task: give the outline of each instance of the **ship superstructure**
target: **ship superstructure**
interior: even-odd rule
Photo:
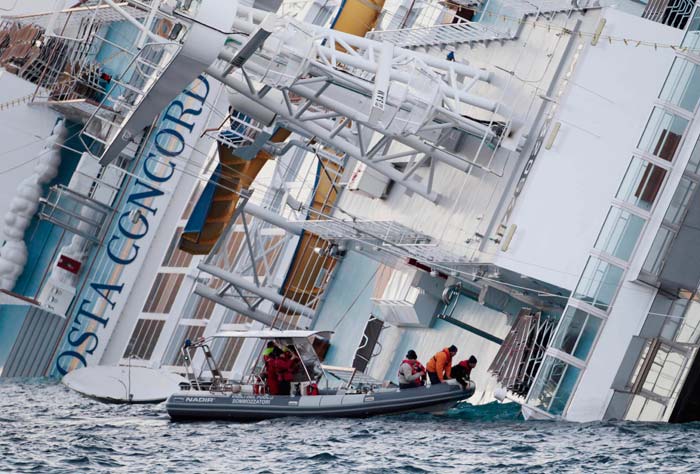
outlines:
[[[700,129],[694,120],[700,94],[699,14],[693,2],[622,2],[617,9],[597,2],[437,2],[411,1],[277,2],[89,0],[72,4],[61,2],[51,13],[8,18],[3,22],[0,61],[18,93],[5,104],[21,111],[47,136],[29,166],[3,189],[23,182],[7,202],[0,253],[1,321],[10,339],[2,377],[58,375],[84,365],[125,363],[163,366],[183,372],[182,344],[222,331],[269,328],[333,331],[326,363],[353,367],[379,379],[392,378],[406,350],[415,349],[423,359],[451,343],[460,346],[458,358],[478,355],[476,402],[490,401],[495,388],[503,385],[531,417],[559,417],[579,421],[614,418],[682,421],[696,418],[698,320],[695,294],[700,280],[694,253]],[[253,340],[221,340],[211,349],[226,373],[241,372],[261,350]]]

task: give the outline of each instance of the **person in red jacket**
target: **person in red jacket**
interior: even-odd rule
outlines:
[[[458,381],[463,388],[465,388],[470,380],[471,371],[477,364],[477,360],[475,356],[471,355],[468,360],[464,360],[460,362],[456,365],[452,367],[451,371],[451,375]]]
[[[263,356],[265,365],[266,380],[268,392],[271,395],[280,395],[280,390],[278,372],[277,368],[278,362],[277,362],[281,354],[281,350],[273,344],[273,347],[268,347],[271,351],[265,351]]]
[[[409,350],[406,355],[399,368],[398,374],[399,386],[402,389],[415,388],[423,386],[425,383],[425,369],[417,359],[417,353],[413,350]]]
[[[430,380],[431,384],[437,384],[441,383],[446,379],[451,378],[451,367],[452,359],[457,352],[457,347],[452,344],[449,348],[445,348],[436,354],[431,358],[426,366],[427,373]]]
[[[277,375],[279,390],[279,395],[284,395],[289,396],[291,393],[291,383],[294,379],[294,377],[297,366],[298,359],[297,358],[288,346],[275,361]]]

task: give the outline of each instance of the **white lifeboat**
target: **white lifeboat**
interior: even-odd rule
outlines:
[[[63,377],[62,383],[71,389],[85,396],[101,401],[111,403],[158,403],[166,400],[169,395],[179,390],[179,384],[187,379],[163,369],[128,366],[88,366],[70,372]]]

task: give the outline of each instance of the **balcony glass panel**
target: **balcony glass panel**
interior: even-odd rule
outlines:
[[[538,375],[530,396],[528,402],[534,406],[555,415],[561,415],[563,412],[570,398],[576,383],[580,374],[580,369],[553,357],[547,356]]]
[[[691,344],[697,344],[700,340],[700,303],[694,300],[689,304],[686,312],[675,335],[675,341],[680,343]]]
[[[669,248],[672,241],[675,236],[675,233],[672,229],[662,226],[657,233],[642,268],[645,272],[655,276],[659,275],[663,266]]]
[[[686,171],[695,174],[700,174],[700,139],[696,143],[687,166],[686,167]]]
[[[698,49],[700,49],[700,9],[696,8],[689,22],[684,39],[682,42],[682,46],[690,49],[694,51],[693,55],[694,54],[698,55]]]
[[[676,57],[660,95],[660,99],[667,101],[682,108],[691,112],[694,111],[700,97],[700,66],[692,63],[680,57]]]
[[[555,415],[561,415],[563,412],[572,394],[580,373],[580,369],[571,365],[567,365],[556,394],[553,399],[549,408],[549,412]]]
[[[634,156],[626,172],[616,196],[619,199],[633,204],[645,210],[649,210],[655,201],[660,191],[667,173],[664,169]]]
[[[601,319],[582,310],[572,307],[568,307],[563,317],[554,342],[553,347],[573,355],[581,360],[585,361],[595,340],[602,321]]]
[[[547,356],[539,372],[536,380],[533,386],[529,401],[534,406],[543,410],[548,411],[550,404],[558,386],[564,371],[566,367],[566,363],[550,356]]]
[[[664,398],[670,398],[676,387],[680,375],[685,366],[686,358],[684,354],[662,344],[654,354],[654,358],[642,387],[643,390],[650,392]]]
[[[638,145],[639,149],[652,154],[667,161],[672,161],[674,157],[682,138],[688,122],[686,119],[682,118],[660,108],[656,107],[652,112],[644,132]]]
[[[630,258],[645,222],[642,218],[617,207],[612,207],[609,212],[600,234],[596,242],[595,248],[616,257],[626,261]]]
[[[684,323],[684,315],[689,302],[685,295],[680,297],[665,293],[659,292],[656,297],[648,315],[646,324],[652,321],[657,324],[661,320],[663,324],[657,336],[665,340],[674,341],[679,330]],[[651,331],[645,332],[645,336],[650,336],[654,334]]]
[[[680,224],[684,217],[693,194],[697,185],[693,180],[683,176],[672,198],[672,200],[664,217],[664,220],[672,224]]]
[[[553,346],[555,348],[571,354],[575,347],[579,336],[585,324],[588,313],[582,310],[572,307],[568,307],[562,318]]]
[[[598,334],[598,331],[601,325],[602,321],[601,319],[593,315],[589,315],[573,354],[576,357],[582,360],[586,360],[595,341]]]
[[[604,311],[608,310],[614,296],[620,284],[624,270],[617,266],[602,260],[596,257],[590,257],[585,268],[582,276],[574,292],[574,297],[580,300],[590,304]]]
[[[626,420],[635,421],[659,421],[663,415],[666,408],[665,405],[657,401],[646,398],[640,395],[635,395],[632,401],[625,417]]]

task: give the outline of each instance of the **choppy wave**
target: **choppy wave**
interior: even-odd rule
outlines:
[[[129,472],[170,473],[260,473],[275,474],[304,473],[489,473],[493,472],[524,473],[610,472],[619,473],[700,472],[700,456],[695,439],[700,433],[700,424],[674,425],[642,423],[594,423],[584,424],[523,421],[516,404],[491,404],[479,406],[463,404],[443,415],[410,414],[358,420],[317,420],[287,419],[245,424],[208,422],[196,423],[176,423],[169,420],[162,405],[106,405],[81,397],[62,386],[41,380],[0,382],[0,472],[95,473]]]

